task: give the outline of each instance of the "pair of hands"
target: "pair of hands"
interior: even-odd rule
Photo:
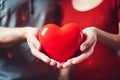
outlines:
[[[41,45],[38,39],[37,40],[37,35],[39,30],[35,28],[29,28],[27,33],[26,34],[26,38],[29,46],[33,55],[34,56],[46,63],[54,67],[59,68],[66,68],[71,66],[72,65],[77,64],[86,59],[93,53],[94,49],[97,39],[97,34],[94,27],[90,27],[83,29],[82,33],[83,32],[86,36],[86,40],[82,43],[80,47],[80,51],[84,52],[82,54],[78,56],[67,60],[66,62],[62,63],[59,62],[55,60],[50,58],[46,55],[44,53],[40,52],[41,48]]]

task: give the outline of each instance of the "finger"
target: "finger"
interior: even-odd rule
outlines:
[[[50,64],[50,65],[55,67],[57,64],[57,62],[55,60],[51,59]]]
[[[62,68],[62,64],[58,62],[57,63],[57,68],[60,69]]]
[[[63,67],[62,66],[60,62],[56,61],[53,59],[51,59],[50,65],[54,67],[59,69]]]
[[[66,68],[71,66],[72,64],[72,60],[70,59],[68,60],[66,60],[68,61],[62,64],[63,68]]]
[[[86,53],[82,53],[80,56],[73,58],[72,63],[73,64],[77,64],[81,62],[87,58],[88,58],[88,53],[86,56]]]
[[[81,44],[80,49],[82,52],[84,51],[92,45],[96,40],[97,39],[93,36],[88,37],[90,36],[88,36],[86,40]]]
[[[72,58],[72,64],[77,64],[81,62],[89,57],[91,57],[89,56],[93,53],[96,42],[96,41],[91,45],[93,46],[91,46],[86,50],[88,51],[86,51],[79,56],[74,58]]]

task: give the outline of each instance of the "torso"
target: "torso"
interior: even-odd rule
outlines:
[[[75,2],[70,1],[72,0],[63,0],[61,3],[61,14],[62,16],[61,21],[61,25],[63,25],[67,23],[73,22],[79,24],[81,30],[87,27],[92,26],[96,27],[108,32],[113,33],[118,33],[118,16],[116,6],[117,6],[116,1],[118,0],[98,0],[98,1],[95,6],[91,6],[91,8],[85,8],[83,9],[82,7],[78,8],[76,8],[74,4]],[[120,60],[118,59],[119,57],[116,52],[116,51],[105,45],[99,42],[97,42],[94,52],[91,57],[90,57],[84,61],[79,64],[75,66],[74,71],[75,76],[73,80],[120,80],[120,75],[119,77],[120,71]],[[119,0],[118,1],[119,3]]]
[[[42,75],[50,76],[47,78],[49,79],[50,77],[52,78],[55,78],[50,80],[54,80],[57,76],[58,70],[52,67],[51,67],[45,63],[36,61],[36,59],[32,54],[28,45],[27,42],[23,42],[25,43],[18,44],[9,48],[1,49],[0,50],[0,80],[29,80],[24,78],[31,78],[29,79],[32,80],[37,80],[35,79],[31,79],[33,77],[38,77],[42,80],[44,80],[48,77],[44,77]],[[33,26],[39,28],[43,26],[43,25],[48,23],[51,22],[51,23],[55,21],[53,18],[55,17],[53,15],[56,10],[57,2],[56,0],[0,0],[0,26],[7,27],[18,27]],[[47,6],[49,5],[53,5],[51,7]],[[56,74],[56,77],[54,77],[55,76]],[[43,78],[45,79],[42,79]]]

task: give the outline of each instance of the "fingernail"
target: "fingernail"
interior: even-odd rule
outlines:
[[[84,51],[86,48],[85,44],[84,47],[83,45],[81,51]]]

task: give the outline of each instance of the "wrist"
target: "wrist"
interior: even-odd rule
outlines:
[[[84,34],[88,34],[86,33],[90,34],[87,32],[93,32],[91,33],[97,34],[97,28],[95,27],[89,27],[82,30],[83,35]]]
[[[27,36],[30,35],[35,35],[37,38],[37,35],[39,31],[39,29],[31,27],[24,27],[23,30],[23,35],[24,39],[27,39]]]

